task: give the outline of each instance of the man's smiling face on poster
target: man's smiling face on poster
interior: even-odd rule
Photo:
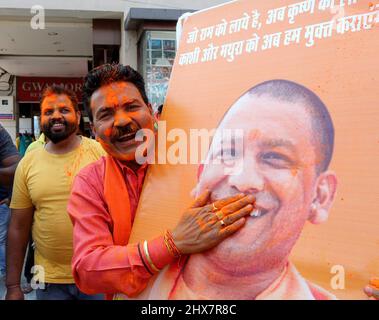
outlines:
[[[236,101],[229,110],[219,125],[208,156],[208,163],[203,167],[196,190],[199,194],[206,188],[212,190],[212,201],[238,193],[253,194],[256,198],[255,216],[248,217],[245,226],[234,235],[206,254],[218,267],[240,275],[265,271],[286,261],[307,220],[316,223],[325,222],[335,193],[336,179],[335,174],[327,170],[333,148],[333,127],[329,116],[323,103],[307,89],[291,82],[282,80],[274,80],[273,82],[251,90]],[[234,144],[220,144],[223,129],[242,130],[241,140],[236,139]],[[242,170],[232,170],[230,175],[225,173],[232,160],[233,166]],[[292,98],[288,99],[284,95],[288,91]],[[234,159],[227,159],[231,153]],[[308,93],[313,96],[307,98]]]

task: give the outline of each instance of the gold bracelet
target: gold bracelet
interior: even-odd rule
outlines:
[[[171,256],[176,258],[175,255],[175,254],[172,249],[168,242],[167,235],[166,233],[164,236],[164,242],[167,249]]]
[[[153,271],[158,272],[160,271],[154,264],[149,254],[148,249],[147,241],[145,240],[143,244],[144,250],[145,255],[150,266]]]
[[[164,237],[164,241],[167,248],[171,255],[175,258],[179,258],[181,255],[173,240],[171,233],[169,230],[166,230]]]

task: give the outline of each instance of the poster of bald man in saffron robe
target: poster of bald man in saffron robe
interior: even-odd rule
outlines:
[[[379,171],[375,168],[379,162],[378,133],[379,114],[378,103],[379,65],[376,61],[379,47],[379,4],[356,0],[256,1],[251,0],[232,2],[189,15],[181,21],[182,27],[180,40],[159,129],[157,149],[162,161],[150,164],[133,229],[131,242],[142,241],[175,226],[183,211],[196,197],[207,189],[211,191],[210,202],[239,193],[255,195],[255,208],[241,229],[211,250],[181,259],[159,273],[139,297],[143,299],[367,299],[362,290],[370,278],[377,275],[379,268],[379,183]],[[194,132],[212,132],[208,146],[194,143]],[[186,148],[180,148],[186,137]]]

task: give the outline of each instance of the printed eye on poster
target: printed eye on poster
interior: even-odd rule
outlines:
[[[150,299],[366,299],[363,289],[371,277],[379,275],[379,172],[376,167],[379,162],[378,135],[379,111],[378,105],[379,65],[377,61],[379,46],[379,1],[344,0],[268,1],[245,0],[232,2],[190,15],[184,21],[161,120],[166,120],[165,130],[167,134],[179,129],[185,133],[180,137],[170,136],[165,147],[177,147],[179,138],[187,137],[185,152],[179,153],[182,161],[165,161],[151,165],[148,171],[130,242],[152,238],[175,226],[183,211],[206,189],[211,189],[211,201],[242,192],[256,196],[255,213],[247,217],[244,227],[212,250],[188,257],[166,268],[155,277],[139,298]],[[193,129],[213,131],[212,138],[195,162],[190,136]],[[229,131],[240,132],[232,138],[233,144],[226,144],[222,132]]]

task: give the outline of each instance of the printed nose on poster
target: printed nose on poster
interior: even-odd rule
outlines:
[[[256,161],[253,160],[245,161],[242,160],[238,166],[243,166],[238,173],[235,170],[235,174],[230,174],[228,180],[229,178],[229,183],[241,192],[246,193],[254,193],[263,190],[264,186],[264,180],[263,176],[260,172],[258,167]]]

